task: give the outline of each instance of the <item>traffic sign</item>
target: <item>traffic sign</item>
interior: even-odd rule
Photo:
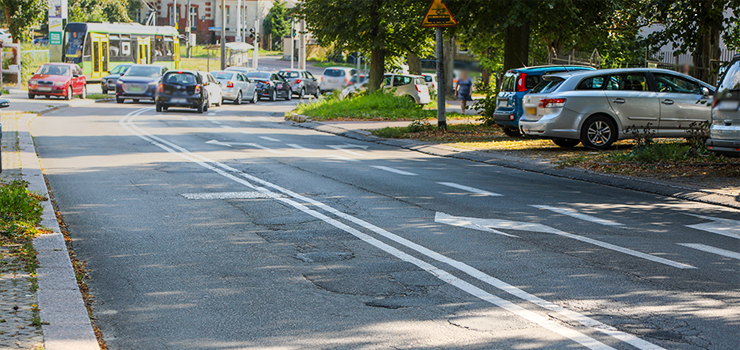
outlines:
[[[61,45],[62,43],[62,33],[60,32],[50,32],[49,38],[50,40],[50,45]]]
[[[426,13],[422,21],[422,27],[451,27],[457,25],[457,22],[453,17],[448,7],[440,0],[433,0]]]

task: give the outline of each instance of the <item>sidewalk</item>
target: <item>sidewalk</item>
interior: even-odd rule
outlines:
[[[555,176],[605,185],[625,189],[657,194],[663,196],[736,208],[740,209],[740,196],[731,191],[703,189],[683,183],[672,183],[658,180],[628,176],[598,173],[578,168],[560,168],[546,160],[542,160],[510,156],[495,152],[475,151],[450,147],[433,143],[407,139],[384,139],[373,136],[366,130],[371,130],[391,126],[402,126],[407,125],[411,122],[315,122],[311,121],[300,123],[294,121],[292,125],[334,134],[364,141],[408,149],[432,155],[462,159]]]
[[[81,99],[76,96],[70,101],[54,97],[48,99],[43,97],[37,97],[32,100],[28,98],[27,91],[15,89],[11,89],[8,94],[3,94],[0,98],[7,99],[11,102],[11,106],[2,110],[3,115],[11,114],[34,113],[45,113],[57,109],[67,107],[73,107],[95,103],[95,100],[87,99]],[[88,94],[101,93],[100,84],[90,84],[88,87]],[[111,98],[116,97],[110,94]]]

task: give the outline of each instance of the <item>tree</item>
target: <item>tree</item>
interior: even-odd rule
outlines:
[[[305,0],[297,6],[298,15],[305,19],[309,30],[316,38],[326,45],[333,44],[340,49],[350,51],[370,52],[370,72],[369,91],[373,92],[380,88],[385,70],[386,59],[391,60],[406,56],[409,52],[423,57],[433,51],[433,39],[431,30],[420,27],[420,21],[429,4],[427,0]]]
[[[740,9],[740,0],[646,0],[643,10],[649,20],[663,25],[664,29],[651,34],[648,38],[653,45],[661,46],[670,43],[677,48],[678,53],[692,53],[694,66],[699,68],[694,74],[698,79],[707,80],[711,72],[710,62],[720,59],[720,35],[725,32],[725,38],[731,43],[736,39],[731,36],[734,31],[730,28],[737,28],[740,22],[737,16],[725,16],[725,10],[737,14]]]
[[[121,1],[111,0],[71,0],[69,3],[69,22],[120,22],[125,23],[132,22],[131,17],[134,11],[138,11],[140,5],[134,4],[134,1],[128,0]]]
[[[47,10],[47,1],[43,0],[0,0],[0,3],[4,8],[5,19],[9,26],[9,31],[13,38],[14,42],[18,43],[21,39],[26,40],[31,39],[31,33],[30,29],[39,25],[44,18],[44,14]]]
[[[285,2],[279,0],[275,2],[262,23],[265,31],[265,34],[271,36],[271,47],[282,47],[283,37],[290,34],[291,24],[287,17],[288,17],[288,13],[285,7]]]

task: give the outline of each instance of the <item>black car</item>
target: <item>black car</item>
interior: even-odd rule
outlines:
[[[101,86],[103,94],[108,94],[108,91],[115,91],[117,82],[120,77],[123,76],[127,69],[134,64],[119,64],[112,69],[109,74],[101,79]]]
[[[157,91],[157,87],[162,76],[168,69],[164,67],[155,65],[132,65],[125,73],[125,75],[119,78],[116,84],[116,99],[118,103],[122,103],[127,99],[133,99],[134,103],[142,99],[149,99],[154,100]]]
[[[286,100],[292,100],[292,91],[291,84],[277,73],[275,72],[266,72],[254,71],[246,73],[248,78],[256,84],[256,90],[260,98],[264,97],[269,99],[270,101],[274,101],[278,98],[282,98]]]
[[[204,85],[207,83],[202,80],[201,75],[194,71],[168,71],[162,78],[158,86],[155,101],[157,113],[166,110],[170,107],[181,107],[197,109],[199,113],[207,112],[209,106],[208,95]]]

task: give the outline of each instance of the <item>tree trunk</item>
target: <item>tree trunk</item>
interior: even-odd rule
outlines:
[[[381,85],[383,81],[385,70],[384,66],[385,62],[385,49],[375,48],[371,51],[370,74],[370,80],[368,86],[368,90],[370,94],[380,89]]]
[[[491,81],[491,72],[489,69],[485,68],[483,68],[481,72],[481,79],[483,83],[484,86],[488,89],[490,85]]]
[[[443,44],[444,60],[445,68],[444,66],[445,80],[445,94],[449,96],[454,94],[453,82],[454,74],[454,64],[456,49],[456,40],[454,36],[449,36],[445,38]]]
[[[701,36],[697,42],[696,48],[692,56],[694,68],[694,72],[693,76],[703,81],[711,83],[710,79],[713,68],[711,64],[713,62],[718,62],[721,54],[720,43],[720,25],[713,23],[706,25],[711,26],[708,33]]]
[[[421,74],[422,67],[421,66],[421,58],[417,55],[413,53],[409,53],[408,56],[407,61],[408,59],[409,72],[410,74],[419,75]]]
[[[504,56],[504,71],[528,65],[529,42],[530,34],[530,25],[528,21],[520,26],[516,27],[510,26],[505,29]]]

